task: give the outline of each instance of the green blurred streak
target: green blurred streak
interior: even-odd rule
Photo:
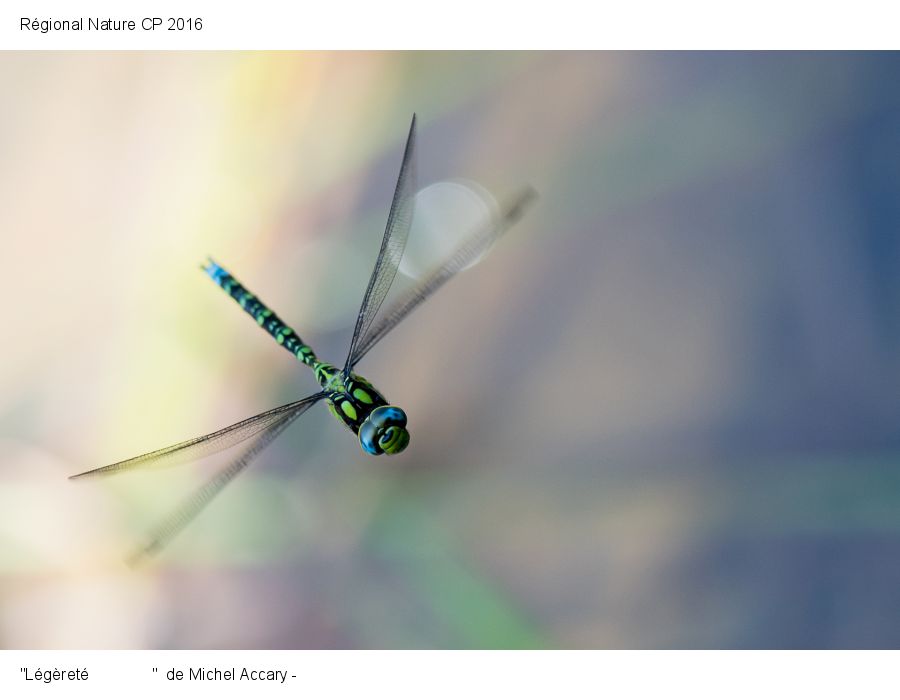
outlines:
[[[427,567],[414,566],[409,568],[408,575],[422,595],[428,598],[436,614],[466,647],[516,649],[545,647],[546,643],[537,629],[516,609],[514,605],[494,583],[468,569],[448,555],[431,561]]]
[[[420,499],[396,487],[384,500],[368,531],[366,545],[401,571],[411,592],[427,604],[436,618],[446,629],[446,634],[455,640],[453,646],[472,648],[517,649],[546,647],[547,643],[541,632],[517,607],[495,582],[462,563],[456,555],[452,545],[434,523]]]

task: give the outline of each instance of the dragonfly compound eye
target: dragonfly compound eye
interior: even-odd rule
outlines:
[[[410,438],[409,433],[406,429],[407,417],[403,410],[394,406],[382,406],[373,410],[369,416],[360,427],[358,435],[362,448],[371,455],[388,454],[396,454],[403,451],[408,445]]]

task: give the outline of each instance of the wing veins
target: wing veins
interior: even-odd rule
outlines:
[[[146,542],[127,557],[126,562],[131,566],[137,566],[147,559],[157,554],[185,529],[219,494],[232,480],[246,468],[255,457],[315,402],[311,402],[300,406],[285,414],[259,434],[243,453],[192,493],[176,508],[150,531]]]
[[[371,327],[357,343],[354,354],[350,357],[350,368],[354,366],[386,335],[423,302],[435,293],[441,286],[485,252],[514,224],[521,218],[529,204],[538,196],[532,188],[526,188],[515,197],[505,209],[499,219],[488,223],[466,239],[446,260],[435,267],[423,278],[421,282],[398,298],[375,325]]]
[[[70,476],[70,480],[90,477],[107,476],[135,469],[164,467],[204,457],[226,449],[255,436],[275,424],[286,415],[313,404],[324,396],[321,392],[305,398],[269,410],[216,431],[118,462]]]
[[[414,114],[411,123],[389,215],[378,256],[368,283],[359,312],[344,367],[344,372],[348,372],[360,338],[366,334],[387,294],[394,279],[404,251],[411,224],[415,190],[415,180],[416,115]]]

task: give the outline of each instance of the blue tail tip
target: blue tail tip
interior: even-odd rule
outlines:
[[[220,266],[210,257],[208,257],[207,262],[203,265],[201,267],[211,278],[218,282],[223,277],[228,274],[224,269]]]

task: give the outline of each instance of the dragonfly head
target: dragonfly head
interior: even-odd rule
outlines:
[[[403,410],[395,406],[385,405],[374,409],[359,428],[358,435],[361,446],[368,453],[373,455],[386,454],[396,454],[401,452],[408,446],[410,438],[409,433],[406,429],[407,417]]]

